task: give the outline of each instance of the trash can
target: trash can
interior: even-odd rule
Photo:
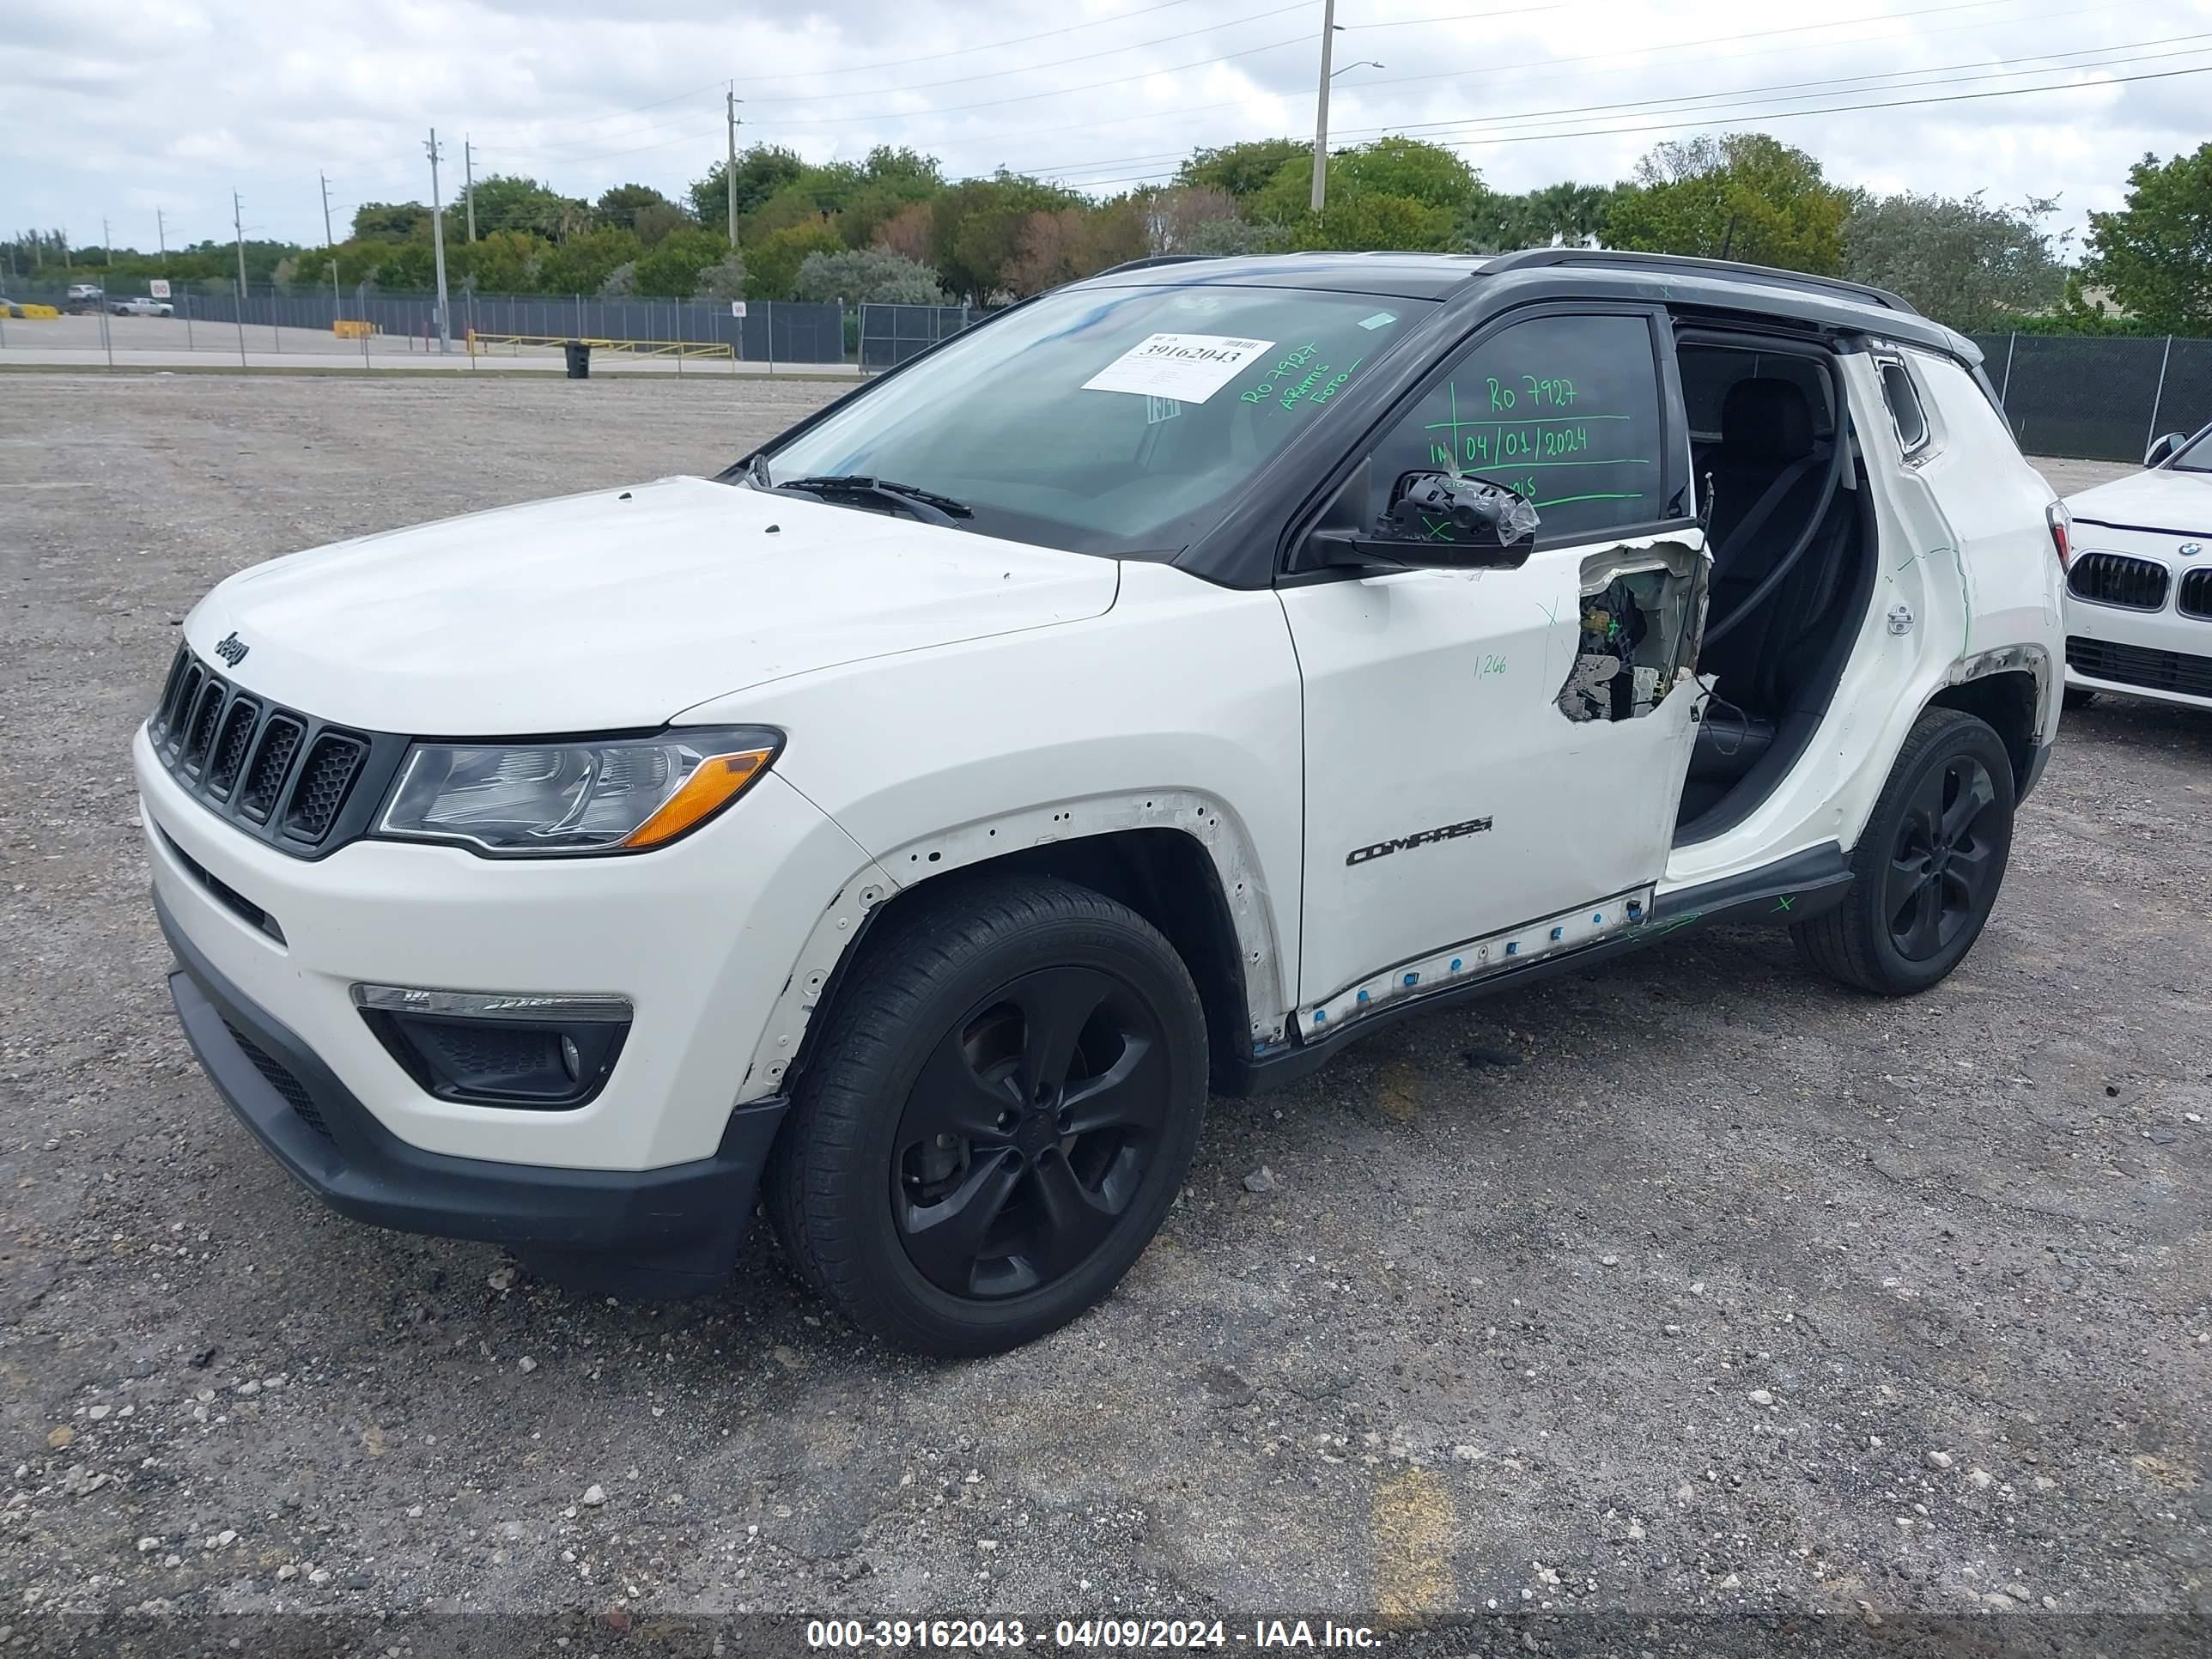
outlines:
[[[569,339],[563,343],[567,369],[567,377],[572,379],[588,379],[591,347],[589,343],[579,339]]]

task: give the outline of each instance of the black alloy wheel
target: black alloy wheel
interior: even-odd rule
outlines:
[[[1972,753],[1959,753],[1927,772],[1907,801],[1898,828],[1886,876],[1883,904],[1891,942],[1899,955],[1911,962],[1928,962],[1940,956],[1974,920],[2006,838],[1993,832],[2002,815],[1996,785],[1986,765]]]
[[[976,876],[902,897],[869,936],[798,1085],[767,1176],[768,1213],[799,1276],[861,1328],[923,1352],[962,1356],[1003,1351],[1063,1325],[1112,1291],[1160,1225],[1189,1165],[1205,1100],[1207,1057],[1204,1012],[1182,957],[1142,916],[1098,893],[1054,878]]]
[[[1851,886],[1837,906],[1790,929],[1801,953],[1813,965],[1845,984],[1887,996],[1907,995],[1928,989],[1950,974],[1974,945],[1994,905],[2007,866],[2014,818],[2014,784],[2010,756],[1995,729],[1962,710],[1936,707],[1924,712],[1911,730],[1851,853]]]
[[[1133,988],[1093,968],[1069,966],[1033,970],[998,988],[940,1038],[905,1101],[890,1167],[890,1203],[908,1256],[927,1279],[951,1295],[990,1299],[1031,1291],[1059,1280],[1092,1256],[1127,1210],[1159,1146],[1170,1098],[1160,1020]]]

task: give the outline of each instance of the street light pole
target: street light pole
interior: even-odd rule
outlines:
[[[1333,45],[1334,0],[1325,0],[1321,52],[1310,209],[1316,215],[1322,211],[1325,203],[1328,107]]]

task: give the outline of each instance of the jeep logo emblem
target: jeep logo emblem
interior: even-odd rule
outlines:
[[[237,632],[234,630],[214,647],[215,653],[234,669],[246,656],[250,647],[240,640]]]

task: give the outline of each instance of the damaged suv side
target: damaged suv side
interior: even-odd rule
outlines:
[[[1290,1080],[1389,1021],[1724,920],[1786,926],[1811,963],[1862,991],[1907,995],[1951,973],[1980,935],[2004,874],[2014,814],[2055,738],[2065,516],[1997,415],[1971,343],[1872,289],[1713,262],[1550,249],[1497,258],[1334,254],[1138,264],[1024,302],[842,398],[710,480],[681,477],[369,538],[244,572],[204,599],[134,757],[176,1004],[203,1063],[262,1144],[328,1203],[370,1222],[506,1243],[548,1271],[666,1291],[722,1279],[758,1197],[798,1274],[862,1328],[930,1352],[989,1352],[1054,1329],[1111,1291],[1162,1222],[1189,1164],[1206,1097]]]

